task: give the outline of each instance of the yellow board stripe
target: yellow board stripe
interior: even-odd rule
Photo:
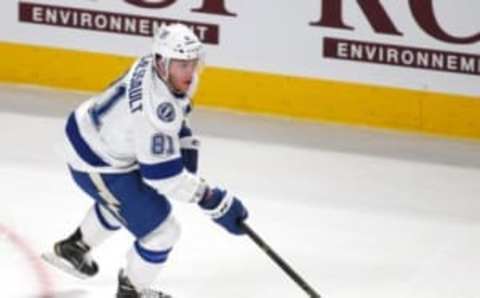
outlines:
[[[108,83],[126,70],[134,59],[126,57],[52,48],[6,43],[0,42],[0,54],[2,58],[0,61],[0,81],[33,84],[70,89],[90,91],[95,91],[104,89]]]
[[[322,121],[329,121],[438,134],[448,136],[480,139],[480,98],[365,85],[313,79],[212,67],[207,67],[202,75],[201,87],[195,99],[198,104],[232,109],[241,111],[283,116]],[[0,81],[33,84],[77,90],[96,91],[104,89],[106,85],[125,71],[135,59],[128,57],[61,49],[0,42]]]

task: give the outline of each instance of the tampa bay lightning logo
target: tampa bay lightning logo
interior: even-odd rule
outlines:
[[[157,114],[158,118],[165,122],[171,122],[175,120],[176,115],[174,107],[172,103],[168,102],[164,102],[157,107]]]

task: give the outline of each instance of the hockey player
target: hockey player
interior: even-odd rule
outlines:
[[[68,118],[66,126],[66,147],[69,168],[75,182],[85,192],[95,200],[83,221],[71,236],[54,244],[54,253],[43,255],[47,261],[79,277],[91,277],[99,271],[98,265],[90,256],[90,252],[122,226],[133,234],[136,240],[128,252],[126,268],[119,270],[117,298],[158,297],[171,297],[150,288],[179,237],[180,227],[171,211],[170,200],[197,204],[217,223],[234,235],[244,234],[239,223],[247,218],[247,211],[240,201],[227,191],[211,186],[197,175],[198,141],[192,134],[187,117],[192,109],[190,100],[198,82],[198,70],[203,60],[203,45],[189,28],[179,23],[160,28],[154,37],[152,53],[137,60],[126,74],[102,93],[81,104]]]

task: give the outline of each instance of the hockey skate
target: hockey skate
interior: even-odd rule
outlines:
[[[125,274],[123,269],[121,269],[118,276],[118,288],[116,298],[172,298],[171,296],[161,292],[152,289],[148,289],[138,292],[135,288],[131,283],[129,279]]]
[[[49,263],[57,268],[78,278],[85,279],[94,276],[98,271],[98,266],[96,262],[91,259],[89,253],[90,247],[83,242],[80,229],[77,229],[74,234],[64,240],[55,243],[53,253],[42,254],[42,258]]]

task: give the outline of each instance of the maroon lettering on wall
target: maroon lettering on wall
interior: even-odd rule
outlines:
[[[167,7],[176,2],[176,0],[157,0],[156,2],[141,0],[125,0],[126,2],[136,6],[147,8],[163,8]]]
[[[46,5],[34,3],[19,2],[19,21],[24,22],[45,25],[64,27],[86,30],[90,30],[113,33],[144,36],[149,37],[153,35],[155,29],[163,25],[167,25],[173,23],[181,23],[187,25],[192,29],[202,42],[209,44],[219,44],[219,26],[214,24],[195,22],[188,22],[174,19],[156,18],[138,15],[126,14],[95,10],[80,9],[72,7]]]
[[[459,44],[467,44],[474,43],[480,41],[480,33],[467,37],[457,37],[450,34],[443,30],[435,15],[432,0],[419,1],[417,0],[409,0],[410,6],[414,17],[417,23],[426,33],[439,40],[450,43]]]
[[[382,5],[378,0],[357,0],[357,1],[365,16],[375,32],[384,34],[399,35],[403,35],[395,26]],[[322,3],[322,15],[320,21],[310,23],[310,25],[336,28],[341,29],[353,30],[353,27],[346,25],[343,21],[342,8],[343,0],[324,0]]]
[[[204,0],[202,5],[198,8],[191,9],[191,11],[196,12],[212,14],[227,16],[236,16],[236,14],[228,11],[225,7],[225,0]],[[178,0],[158,0],[154,1],[140,0],[123,0],[126,2],[135,6],[147,8],[165,8],[175,3]]]
[[[383,7],[379,0],[357,0],[364,14],[367,18],[369,22],[372,26],[375,32],[379,33],[395,35],[403,35],[397,29]]]
[[[190,11],[197,12],[213,14],[228,16],[235,16],[237,15],[226,10],[225,5],[225,0],[204,0],[203,5],[199,8],[193,9]]]
[[[317,22],[310,22],[309,24],[313,26],[318,26],[334,28],[343,29],[353,30],[354,28],[345,24],[343,21],[342,6],[342,0],[323,0],[321,8],[321,19]]]
[[[400,45],[387,44],[353,40],[330,38],[324,38],[323,57],[329,58],[362,62],[406,67],[432,70],[473,75],[480,75],[480,56],[471,54],[414,47],[408,47]]]

